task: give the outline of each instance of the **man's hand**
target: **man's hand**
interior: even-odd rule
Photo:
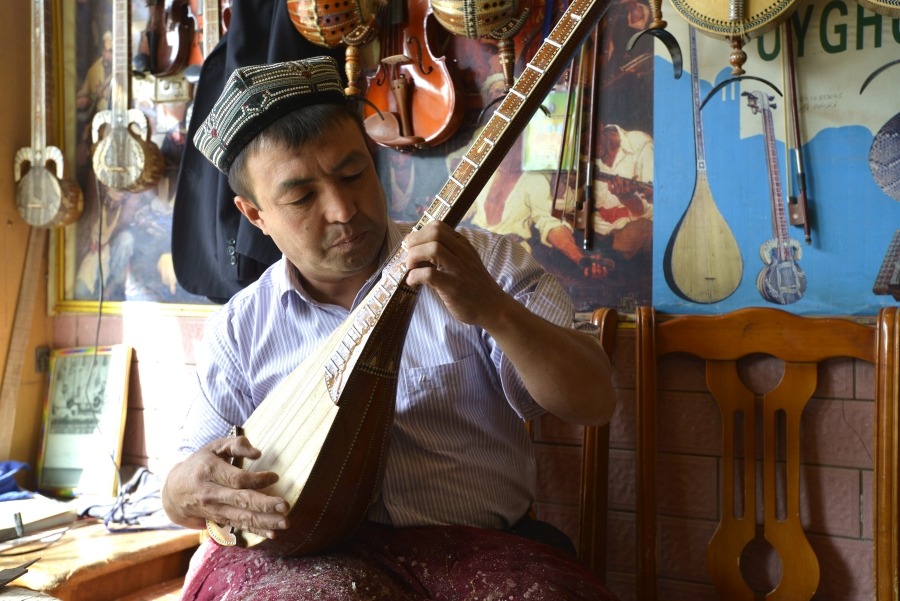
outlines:
[[[224,526],[230,526],[268,538],[275,538],[275,531],[287,528],[288,503],[283,499],[259,492],[279,480],[275,472],[251,472],[232,465],[232,459],[246,458],[255,459],[262,453],[251,445],[245,436],[220,438],[205,446],[174,467],[167,476],[162,492],[163,506],[171,521],[189,528],[205,529],[207,519]]]
[[[437,293],[450,313],[460,322],[483,327],[494,319],[508,302],[515,302],[499,286],[488,272],[477,252],[465,237],[443,222],[435,221],[416,232],[412,232],[404,239],[408,250],[407,264],[410,268],[406,281],[411,285],[427,285]]]

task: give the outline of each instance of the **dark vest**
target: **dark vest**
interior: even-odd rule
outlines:
[[[209,113],[233,70],[242,66],[278,62],[328,54],[343,64],[344,48],[330,49],[312,44],[299,34],[290,20],[284,0],[235,0],[232,4],[229,28],[218,44],[205,59],[195,88],[192,111],[177,181],[172,230],[172,255],[178,283],[189,292],[221,303],[258,278],[265,269],[280,258],[281,253],[269,237],[245,219],[233,204],[234,195],[225,178],[193,145],[193,134]]]

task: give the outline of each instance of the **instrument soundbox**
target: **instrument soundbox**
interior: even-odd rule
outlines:
[[[32,96],[33,102],[31,147],[18,149],[15,156],[14,175],[17,185],[16,197],[18,210],[24,221],[35,227],[49,228],[67,225],[73,222],[81,215],[83,207],[83,196],[81,190],[75,182],[64,178],[64,159],[62,151],[58,147],[47,144],[47,124],[50,101],[47,92],[48,52],[50,48],[48,32],[51,26],[49,6],[50,2],[46,0],[32,0],[32,46],[31,50],[32,70]]]
[[[691,26],[708,35],[725,39],[730,41],[733,49],[729,61],[733,65],[733,75],[740,75],[744,73],[742,66],[746,60],[746,54],[742,49],[745,39],[761,35],[778,25],[781,21],[789,16],[796,5],[796,0],[670,0],[674,8]]]
[[[700,92],[695,29],[690,27],[690,50],[696,161],[696,177],[694,191],[688,207],[673,236],[665,253],[664,267],[669,285],[679,296],[698,303],[715,303],[731,295],[740,284],[743,266],[741,254],[736,240],[727,223],[719,211],[713,198],[708,179],[700,106]]]
[[[280,480],[264,492],[288,500],[290,527],[274,540],[207,522],[209,534],[220,544],[256,546],[281,555],[300,555],[318,552],[346,538],[358,527],[380,489],[394,409],[399,361],[417,290],[405,284],[407,251],[402,244],[392,255],[379,280],[341,326],[261,403],[240,430],[263,453],[259,459],[242,461],[241,467],[255,471],[275,471]],[[609,0],[573,0],[417,224],[416,231],[436,219],[455,227],[552,88],[579,45],[605,12]]]
[[[900,0],[858,0],[859,4],[868,9],[876,13],[895,19],[900,18]]]
[[[146,189],[156,184],[161,177],[164,167],[164,160],[160,149],[150,141],[150,127],[146,115],[139,109],[130,107],[130,13],[128,0],[113,0],[113,52],[112,65],[113,73],[111,109],[103,110],[95,114],[92,123],[92,140],[94,144],[92,159],[93,168],[98,180],[110,188],[134,192]]]

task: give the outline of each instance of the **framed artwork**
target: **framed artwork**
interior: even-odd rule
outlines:
[[[208,313],[214,306],[206,298],[190,294],[181,287],[175,277],[171,254],[171,231],[176,179],[186,138],[185,134],[190,113],[192,87],[182,74],[165,80],[154,76],[138,77],[131,71],[135,53],[140,52],[142,36],[149,16],[147,2],[126,0],[63,0],[64,24],[63,89],[65,156],[84,197],[84,212],[74,224],[60,230],[55,241],[55,272],[53,297],[58,311],[95,312],[100,305],[105,313],[122,313],[124,303],[153,303],[172,313]],[[93,159],[107,130],[97,131],[96,116],[111,112],[115,96],[124,92],[130,109],[137,109],[146,119],[148,142],[154,155],[161,154],[162,170],[157,180],[136,191],[105,185],[94,171]],[[114,19],[131,11],[121,29],[130,32],[129,44],[114,43]],[[128,125],[136,132],[141,124],[135,121]]]
[[[42,444],[37,466],[38,490],[58,496],[94,495],[113,496],[117,493],[117,471],[120,466],[132,348],[124,345],[55,349],[50,354],[50,383],[44,411]]]

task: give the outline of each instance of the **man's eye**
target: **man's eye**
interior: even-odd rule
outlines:
[[[363,172],[359,172],[353,174],[345,175],[343,178],[344,182],[351,183],[361,180],[363,176]]]

